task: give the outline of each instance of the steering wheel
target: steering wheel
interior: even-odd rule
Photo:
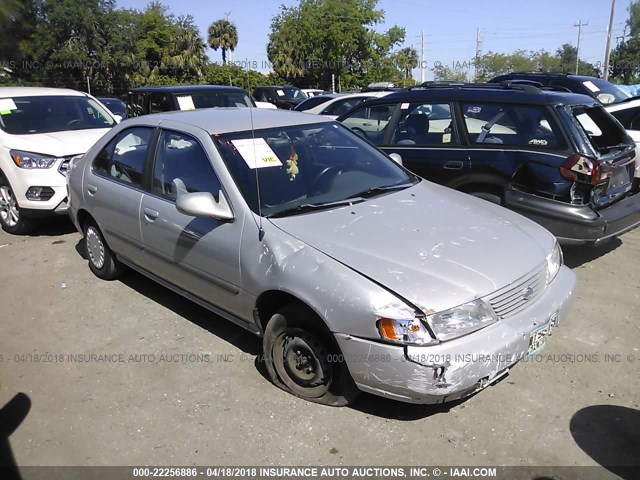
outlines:
[[[79,123],[80,123],[80,120],[78,119],[74,119],[70,121],[66,124],[66,127],[70,127]]]
[[[329,166],[324,168],[310,186],[310,190],[315,193],[323,193],[327,191],[331,181],[336,177],[342,174],[342,169],[337,166]]]

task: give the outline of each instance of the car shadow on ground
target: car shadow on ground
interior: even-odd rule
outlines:
[[[614,238],[609,241],[597,247],[583,246],[570,246],[566,245],[562,247],[565,265],[572,269],[580,267],[598,258],[611,252],[621,246],[623,242],[618,238]]]
[[[18,470],[10,443],[9,438],[13,432],[17,429],[27,416],[31,408],[31,400],[25,393],[17,393],[0,411],[0,477],[4,480],[20,480],[21,476]]]
[[[74,225],[68,217],[64,215],[39,220],[37,227],[26,235],[30,237],[56,237],[66,235],[77,231]]]
[[[595,405],[581,409],[572,416],[570,423],[570,431],[577,445],[594,460],[611,472],[625,480],[640,479],[640,410],[616,405]]]
[[[258,355],[262,349],[260,339],[245,329],[204,308],[141,274],[128,268],[119,280],[120,282],[156,303],[161,305],[187,320],[226,341],[246,353],[252,355]],[[75,247],[76,251],[83,259],[87,260],[83,237],[77,243]]]

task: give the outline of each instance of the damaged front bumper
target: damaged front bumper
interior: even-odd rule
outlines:
[[[562,323],[569,311],[573,298],[572,294],[575,283],[575,274],[564,266],[541,297],[522,312],[466,336],[431,346],[401,346],[386,344],[343,334],[335,335],[353,379],[360,390],[406,402],[427,404],[447,402],[463,398],[493,383],[508,372],[509,368],[526,356],[529,351],[531,334],[550,322]]]

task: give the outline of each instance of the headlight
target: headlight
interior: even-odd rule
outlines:
[[[563,258],[562,251],[558,243],[556,242],[553,249],[546,258],[547,264],[547,284],[551,282],[554,279],[563,263]]]
[[[460,306],[441,312],[427,316],[427,321],[430,326],[439,340],[447,340],[473,332],[483,328],[497,321],[497,316],[491,307],[481,300],[476,300]]]
[[[374,308],[374,312],[377,317],[377,326],[380,336],[385,340],[393,343],[405,345],[425,345],[438,342],[430,335],[428,330],[417,315],[415,310],[396,298],[395,300],[379,308]]]
[[[10,152],[11,158],[18,167],[28,169],[40,169],[51,168],[59,158],[39,154],[20,151],[12,150]]]

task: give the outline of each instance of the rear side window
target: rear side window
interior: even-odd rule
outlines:
[[[149,113],[157,113],[169,111],[173,110],[169,97],[165,94],[154,93],[150,97],[149,109]]]
[[[629,141],[626,132],[604,108],[600,106],[592,107],[578,107],[573,109],[573,114],[588,137],[593,147],[600,152],[606,153],[610,147],[624,145]]]
[[[171,200],[176,200],[178,191],[186,193],[201,192],[211,192],[217,199],[221,188],[219,180],[216,175],[205,151],[197,140],[189,135],[173,131],[163,131],[161,135],[154,166],[152,191],[156,194]]]
[[[532,147],[553,149],[564,148],[562,137],[558,134],[558,127],[546,108],[537,106],[511,104],[467,103],[462,105],[462,111],[470,143],[475,144],[494,144],[521,147]]]
[[[140,127],[124,130],[104,148],[98,154],[92,165],[94,173],[138,188],[142,188],[145,162],[153,132],[153,128]]]

